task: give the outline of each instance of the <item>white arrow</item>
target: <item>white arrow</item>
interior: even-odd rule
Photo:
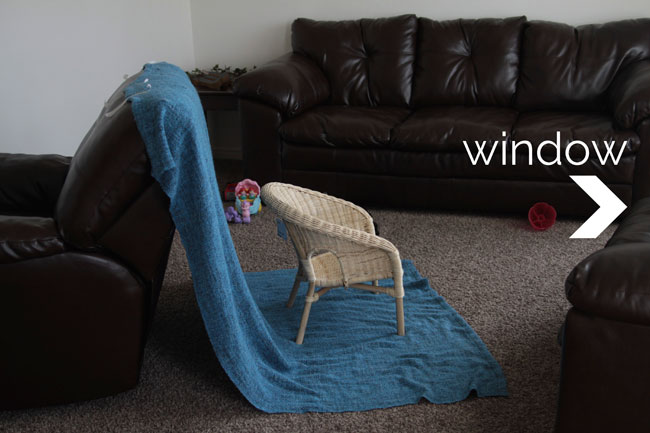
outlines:
[[[570,177],[575,183],[589,195],[600,207],[597,211],[574,232],[570,238],[575,239],[592,239],[598,237],[627,207],[596,175],[576,175]]]

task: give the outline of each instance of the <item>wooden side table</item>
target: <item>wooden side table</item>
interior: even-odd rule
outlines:
[[[207,122],[209,111],[224,111],[237,112],[239,109],[239,100],[234,94],[232,90],[216,90],[199,86],[195,86],[200,99]],[[241,159],[241,136],[237,121],[220,132],[220,137],[214,137],[219,142],[211,142],[213,157],[217,159]]]
[[[207,111],[230,110],[239,110],[239,105],[238,98],[233,94],[232,90],[215,90],[205,87],[195,86],[199,95],[203,107],[204,113],[207,117]]]

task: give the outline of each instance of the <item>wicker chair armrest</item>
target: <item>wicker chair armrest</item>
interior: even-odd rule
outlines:
[[[297,237],[299,242],[303,242],[302,246],[307,253],[305,268],[309,269],[312,255],[327,252],[334,254],[345,269],[345,274],[348,280],[354,280],[369,267],[373,267],[372,263],[378,260],[380,264],[378,268],[385,269],[388,264],[392,277],[401,280],[402,270],[399,252],[395,246],[387,240],[375,235],[341,226],[337,226],[336,231],[328,227],[312,227],[308,228],[300,227],[301,234]],[[296,239],[291,237],[295,244]]]
[[[343,249],[335,249],[338,253],[348,252],[357,252],[361,249],[366,248],[376,248],[384,251],[388,253],[394,253],[398,254],[398,249],[389,241],[374,234],[314,218],[314,220],[309,223],[286,220],[290,223],[295,223],[299,225],[301,230],[312,232],[315,236],[309,236],[309,240],[314,246],[322,246],[323,242],[350,247]],[[307,251],[312,248],[306,248]]]

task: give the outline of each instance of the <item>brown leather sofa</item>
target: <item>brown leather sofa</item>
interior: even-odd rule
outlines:
[[[556,428],[556,433],[573,432],[606,432],[647,433],[650,428],[650,265],[650,197],[637,202],[604,248],[589,256],[574,268],[566,281],[566,295],[572,306],[567,315],[562,337],[563,347],[561,383]]]
[[[332,22],[297,19],[292,26],[292,52],[238,78],[234,88],[240,99],[245,175],[261,182],[286,181],[367,204],[501,211],[525,211],[535,201],[550,201],[561,214],[590,214],[596,204],[568,178],[570,174],[596,174],[627,204],[650,194],[650,57],[650,19],[641,19],[575,27],[562,24],[517,18],[438,21],[408,15],[390,18]],[[530,140],[536,149],[544,140],[555,140],[559,130],[563,150],[571,140],[597,141],[602,152],[603,140],[629,141],[620,163],[601,166],[593,150],[584,166],[570,166],[563,155],[561,165],[546,166],[536,160],[530,167],[524,147],[518,147],[516,166],[496,164],[472,166],[461,140],[504,140]],[[570,155],[578,162],[585,153],[575,145]]]
[[[168,209],[168,199],[150,175],[150,166],[143,142],[137,130],[129,104],[125,104],[111,117],[106,117],[104,109],[72,159],[54,155],[0,155],[0,410],[62,403],[105,396],[133,388],[137,383],[147,331],[151,322],[163,278],[174,229]],[[123,99],[123,90],[129,79],[109,100],[108,109],[117,108]]]

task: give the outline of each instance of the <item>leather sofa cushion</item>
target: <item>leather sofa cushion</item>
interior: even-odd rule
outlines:
[[[559,109],[566,110],[602,110],[606,105],[607,91],[619,70],[635,61],[650,58],[650,19],[638,19],[595,25],[587,25],[575,27],[560,23],[533,21],[526,24],[522,45],[521,74],[519,79],[516,100],[516,107],[523,110]]]
[[[382,105],[407,106],[410,101],[412,84],[413,64],[415,58],[417,21],[415,15],[404,15],[396,17],[377,19],[365,19],[353,21],[315,21],[302,18],[295,20],[292,26],[292,44],[294,52],[307,56],[316,62],[324,72],[330,83],[330,102],[334,104],[355,105]]]
[[[361,148],[340,148],[334,151],[330,148],[284,143],[282,150],[282,160],[283,170],[297,170],[311,172],[325,172],[338,174],[345,173],[364,175],[375,175],[417,178],[479,179],[506,180],[514,182],[531,181],[556,182],[564,184],[572,184],[568,175],[596,175],[607,184],[631,185],[633,180],[635,159],[634,155],[623,157],[617,167],[611,164],[603,166],[596,160],[591,159],[581,166],[572,166],[567,164],[546,166],[536,162],[531,166],[527,166],[527,156],[517,155],[517,165],[501,165],[500,157],[490,165],[478,164],[474,167],[465,153],[453,152],[428,152],[396,150],[388,148],[365,149]]]
[[[12,216],[0,215],[0,264],[11,263],[33,258],[49,256],[55,254],[65,251],[65,247],[63,242],[58,234],[55,222],[52,218],[17,216]]]
[[[462,140],[468,141],[471,147],[475,139],[480,142],[487,141],[492,144],[495,140],[504,140],[502,132],[506,132],[505,139],[509,140],[510,134],[518,113],[514,110],[508,108],[488,107],[440,106],[419,109],[413,113],[401,124],[395,128],[391,148],[412,151],[437,152],[466,152]]]
[[[589,146],[591,158],[597,158],[593,148],[592,141],[596,141],[600,154],[604,157],[607,152],[603,141],[616,141],[612,152],[616,157],[624,140],[628,142],[622,155],[628,155],[636,153],[640,146],[640,137],[632,130],[620,130],[615,128],[613,117],[606,114],[596,113],[579,113],[548,111],[521,113],[515,125],[513,132],[513,140],[517,141],[524,140],[530,140],[535,151],[540,144],[546,140],[556,141],[556,135],[559,130],[561,137],[561,154],[564,155],[564,151],[571,141],[578,140],[585,142]],[[578,144],[571,147],[571,156],[574,161],[578,161],[584,157],[584,148]],[[546,155],[554,154],[555,150],[554,146],[545,146],[541,152]],[[525,147],[519,147],[519,151]]]
[[[442,104],[449,105],[487,105],[510,106],[514,97],[519,73],[519,60],[520,40],[526,17],[517,17],[504,19],[464,19],[449,21],[435,21],[425,18],[418,18],[418,45],[412,102],[413,106],[421,106]]]
[[[368,148],[387,147],[390,141],[392,129],[405,119],[409,113],[408,109],[391,107],[374,108],[345,106],[322,106],[308,111],[299,116],[284,123],[279,130],[281,136],[286,142],[299,143],[305,145],[316,146],[354,148]]]

